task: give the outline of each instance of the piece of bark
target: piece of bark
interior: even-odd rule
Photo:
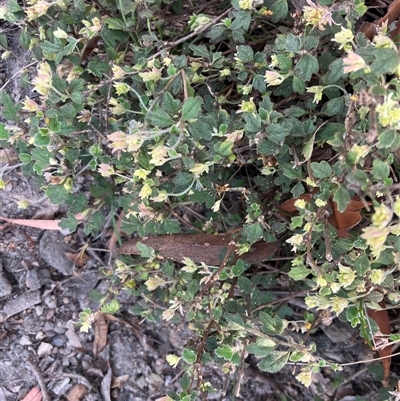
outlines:
[[[228,249],[229,244],[233,239],[232,234],[221,234],[217,235],[200,233],[198,234],[184,234],[153,236],[142,238],[135,238],[130,240],[121,246],[118,251],[119,254],[131,254],[140,255],[140,251],[135,247],[138,242],[142,243],[158,251],[161,256],[178,262],[182,262],[184,258],[190,258],[196,263],[204,262],[209,265],[219,265]],[[262,262],[268,259],[276,252],[280,245],[280,241],[277,241],[269,243],[260,241],[252,245],[250,252],[239,256],[235,254],[235,259],[239,258],[253,264]]]

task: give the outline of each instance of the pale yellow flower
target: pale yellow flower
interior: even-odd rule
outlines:
[[[306,25],[310,25],[314,27],[318,27],[321,31],[325,31],[325,25],[329,25],[331,26],[333,22],[332,15],[330,8],[326,6],[320,6],[314,3],[310,0],[307,0],[307,4],[310,6],[303,6],[303,20],[305,21]]]
[[[107,136],[108,140],[112,142],[108,146],[111,147],[113,153],[119,150],[125,150],[127,146],[127,134],[121,131],[117,131]]]
[[[349,51],[347,57],[343,58],[344,72],[345,74],[361,70],[361,69],[366,70],[367,73],[369,68],[368,66],[363,58],[352,51]]]
[[[316,104],[322,99],[324,88],[324,86],[314,86],[307,88],[307,90],[308,93],[313,93],[314,95],[313,103],[317,103]]]
[[[253,1],[254,0],[239,0],[239,7],[243,10],[250,10],[252,9]]]
[[[50,65],[46,62],[41,62],[38,68],[38,72],[36,76],[32,81],[35,90],[41,94],[42,95],[46,97],[48,96],[51,90],[52,86],[52,71]]]
[[[119,79],[123,77],[126,73],[125,72],[120,66],[115,65],[112,67],[112,71],[114,79]]]
[[[236,112],[238,113],[242,113],[245,112],[254,113],[256,110],[256,106],[252,98],[251,97],[249,101],[242,101],[240,109]]]
[[[265,79],[266,83],[270,86],[275,86],[279,85],[284,81],[285,77],[279,73],[275,71],[267,71],[265,74]]]
[[[23,101],[23,105],[22,109],[27,111],[30,112],[36,112],[40,110],[40,107],[35,101],[31,99],[26,96],[24,103]]]
[[[46,14],[47,10],[54,4],[44,1],[41,0],[32,6],[27,8],[26,10],[26,14],[28,18],[28,21],[32,21]]]
[[[103,163],[98,166],[98,172],[104,177],[108,177],[112,176],[115,172],[112,166]]]
[[[143,82],[156,82],[160,80],[161,76],[161,71],[155,67],[153,67],[151,71],[148,72],[144,72],[137,74],[142,78]]]
[[[332,40],[333,41],[339,43],[340,45],[339,49],[346,49],[350,50],[351,48],[351,42],[353,41],[354,37],[352,30],[344,28],[342,28],[338,33],[337,32]]]

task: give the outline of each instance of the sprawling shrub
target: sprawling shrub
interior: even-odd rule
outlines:
[[[139,237],[160,236],[151,246],[139,242],[128,249],[142,257],[120,256],[112,266],[113,291],[124,289],[139,297],[131,311],[151,320],[162,319],[190,322],[200,341],[185,348],[180,356],[169,355],[170,364],[185,363],[189,367],[182,381],[184,392],[172,399],[195,399],[198,392],[208,391],[205,382],[192,389],[193,378],[201,373],[200,365],[215,360],[227,371],[240,373],[248,352],[260,358],[259,369],[274,373],[288,363],[301,363],[296,377],[305,385],[310,385],[312,372],[328,364],[335,369],[341,368],[316,356],[315,346],[299,334],[328,323],[337,315],[351,323],[369,344],[376,343],[388,318],[382,307],[399,303],[398,281],[400,199],[398,193],[400,130],[399,55],[388,25],[379,27],[373,35],[358,27],[367,9],[362,0],[302,4],[285,0],[201,2],[195,9],[180,0],[100,0],[87,3],[81,0],[33,1],[24,9],[14,0],[8,0],[0,11],[1,17],[21,28],[20,44],[38,60],[34,71],[26,70],[36,94],[15,105],[6,87],[0,92],[4,122],[0,127],[0,139],[16,148],[27,174],[36,174],[51,201],[68,205],[68,212],[60,226],[73,232],[81,222],[76,215],[83,214],[84,233],[97,235],[109,217],[122,239],[137,232]],[[303,297],[311,313],[304,310],[304,320],[298,320],[287,301],[292,293]],[[244,255],[260,243],[271,243],[264,256],[248,261]],[[208,248],[207,235],[234,231],[229,240]],[[210,254],[223,250],[220,264],[211,267]],[[92,310],[82,313],[83,327],[88,328]],[[205,258],[194,258],[193,246],[199,247]],[[198,233],[187,243],[180,234]],[[116,303],[104,305],[108,313],[117,308]],[[278,299],[277,287],[289,292]],[[165,249],[178,248],[178,256]],[[115,216],[123,218],[120,230]]]

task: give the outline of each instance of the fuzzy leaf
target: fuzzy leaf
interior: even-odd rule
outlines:
[[[258,366],[260,370],[265,371],[271,373],[275,373],[279,371],[284,367],[288,360],[291,351],[273,351],[260,361],[257,366]]]

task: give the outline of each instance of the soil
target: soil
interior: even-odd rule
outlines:
[[[173,369],[166,361],[166,355],[173,353],[180,355],[182,349],[194,336],[188,326],[161,322],[154,323],[138,319],[129,310],[139,300],[122,293],[116,296],[122,307],[113,319],[97,320],[87,334],[78,328],[79,314],[86,308],[96,309],[98,305],[87,296],[94,289],[104,293],[109,286],[100,258],[91,257],[82,267],[75,266],[67,254],[79,251],[81,237],[54,231],[41,230],[8,223],[0,220],[0,401],[37,400],[41,396],[43,400],[129,401],[164,400],[167,393],[180,391],[179,380],[184,372],[179,368]],[[294,377],[297,367],[289,364],[280,372],[273,374],[261,372],[257,367],[257,360],[249,356],[237,399],[266,401],[283,400],[303,401],[318,400],[339,400],[344,401],[389,399],[376,371],[383,371],[379,362],[372,365],[359,364],[347,366],[340,373],[324,367],[314,374],[313,382],[307,390]],[[52,219],[62,217],[63,209],[49,201],[32,177],[25,177],[12,149],[0,149],[0,176],[6,184],[0,195],[0,216],[21,219]],[[320,356],[341,363],[373,359],[374,353],[361,341],[357,330],[335,319],[330,326],[311,335],[309,341],[315,341]],[[21,71],[32,62],[29,53],[22,51],[11,28],[4,26],[11,39],[9,43],[12,53],[10,58],[0,61],[0,84],[19,102],[28,92],[21,83]],[[207,400],[232,400],[236,386],[234,374],[225,374],[216,366],[209,366],[203,369],[203,377],[215,390],[207,395]],[[304,313],[304,307],[299,298],[298,305],[290,305],[300,313]],[[22,202],[28,205],[24,208],[20,208]]]

